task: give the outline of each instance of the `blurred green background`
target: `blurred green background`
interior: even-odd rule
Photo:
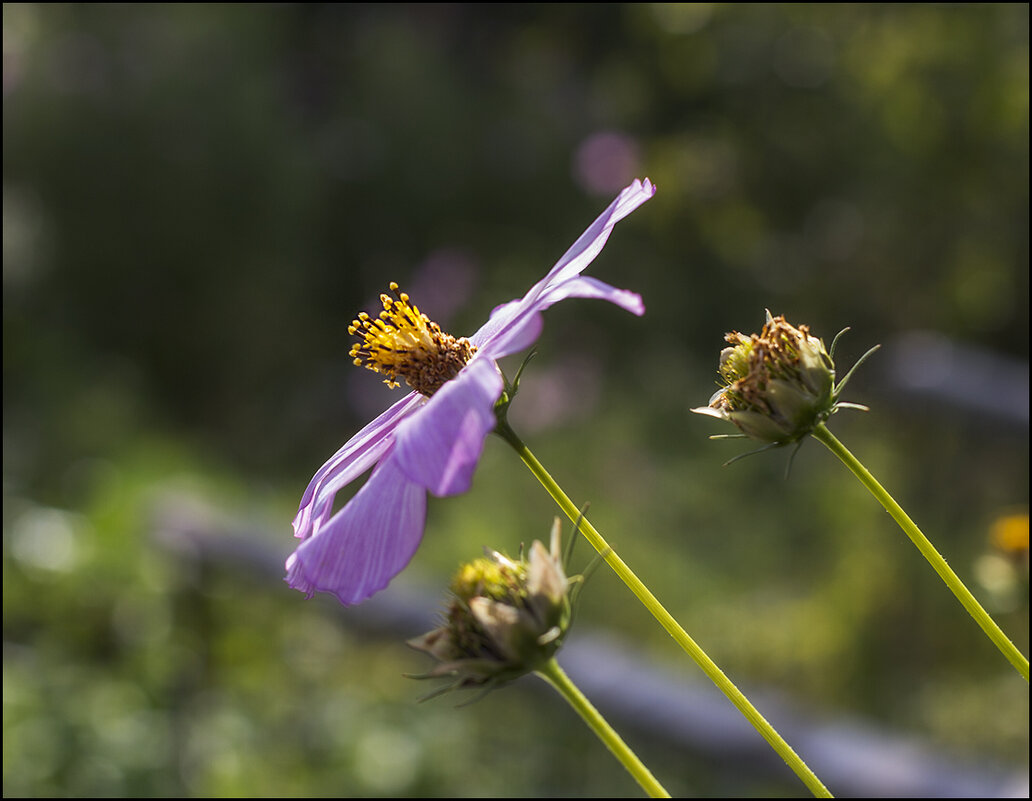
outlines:
[[[1028,688],[983,636],[879,506],[817,443],[806,444],[786,481],[784,452],[720,466],[746,446],[706,440],[718,424],[687,412],[711,396],[724,331],[759,329],[767,307],[827,338],[852,325],[838,352],[847,366],[875,342],[884,347],[853,380],[848,398],[874,408],[837,417],[831,426],[898,498],[1024,652],[1028,654],[1028,5],[901,5],[153,6],[4,4],[4,457],[4,796],[298,795],[628,795],[638,790],[575,717],[526,681],[461,710],[448,700],[414,704],[427,688],[401,676],[427,668],[397,632],[358,630],[331,600],[306,601],[247,557],[247,548],[285,558],[293,545],[289,524],[310,474],[371,416],[398,397],[348,360],[347,322],[396,279],[422,309],[457,336],[475,330],[495,305],[523,294],[632,177],[649,175],[659,193],[618,228],[590,274],[642,294],[649,312],[641,320],[608,305],[574,300],[552,309],[512,418],[529,445],[687,630],[743,687],[763,687],[823,720],[858,719],[927,744],[944,758],[1028,772]],[[503,442],[490,438],[471,493],[430,503],[424,546],[387,595],[417,584],[441,591],[458,561],[547,535],[555,508]],[[675,795],[796,795],[804,790],[787,771],[756,775],[734,757],[716,764],[632,729],[627,737]],[[637,657],[698,682],[701,674],[604,568],[585,591],[577,625],[623,637]],[[219,535],[244,531],[242,557],[211,565],[172,549],[155,533],[192,509]],[[937,388],[927,374],[940,349],[907,349],[916,342],[962,348]],[[1009,520],[1026,550],[1000,549],[991,535]]]

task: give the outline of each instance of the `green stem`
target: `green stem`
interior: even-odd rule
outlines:
[[[895,520],[990,639],[1025,679],[1029,682],[1029,662],[1014,645],[978,602],[919,528],[872,475],[822,422],[814,429],[813,436],[835,454],[859,479]]]
[[[615,552],[579,510],[504,420],[500,419],[496,432],[509,443],[566,515],[575,522],[580,521],[580,531],[626,585],[673,638],[767,741],[804,783],[815,797],[833,797],[813,772],[701,648],[685,631]]]
[[[554,687],[576,711],[651,798],[670,798],[670,795],[635,754],[568,677],[553,658],[534,672]]]

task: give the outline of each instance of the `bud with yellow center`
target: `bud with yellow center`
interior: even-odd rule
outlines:
[[[409,642],[413,648],[428,653],[440,662],[432,671],[417,678],[454,677],[454,681],[433,694],[464,688],[491,689],[540,668],[555,656],[570,623],[569,581],[565,574],[559,549],[560,522],[556,520],[552,531],[551,546],[549,550],[539,541],[533,541],[528,558],[513,560],[495,551],[460,567],[450,586],[452,595],[443,625]]]

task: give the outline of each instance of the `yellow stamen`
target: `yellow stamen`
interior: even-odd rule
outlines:
[[[403,378],[412,388],[429,397],[447,381],[453,379],[477,350],[466,338],[456,338],[444,332],[414,305],[410,304],[408,294],[399,291],[398,283],[390,282],[390,290],[395,294],[394,298],[386,294],[379,296],[384,308],[376,319],[363,312],[348,326],[348,333],[361,338],[351,349],[350,354],[355,364],[386,375],[385,383],[392,388],[399,386],[398,377]]]

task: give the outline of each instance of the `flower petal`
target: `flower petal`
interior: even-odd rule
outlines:
[[[616,288],[597,279],[590,277],[577,276],[556,286],[541,296],[538,302],[538,308],[542,310],[561,300],[571,297],[592,298],[609,301],[638,316],[642,316],[645,311],[643,300],[639,294],[627,290]]]
[[[493,408],[503,389],[503,380],[492,359],[477,356],[455,378],[442,386],[419,413],[402,422],[395,432],[396,447],[392,457],[408,479],[438,496],[454,495],[468,490],[487,435],[496,424]]]
[[[655,192],[655,186],[646,178],[643,182],[637,179],[622,191],[609,207],[589,227],[568,250],[552,269],[544,280],[545,284],[564,281],[581,273],[594,259],[600,253],[616,223],[623,219],[653,196]]]
[[[344,605],[358,604],[386,586],[410,561],[421,540],[425,522],[426,494],[424,489],[407,480],[399,470],[393,458],[388,458],[379,465],[362,488],[328,523],[299,545],[287,562],[287,584],[310,595],[317,591],[333,592]]]
[[[621,193],[578,239],[543,279],[536,284],[523,298],[497,307],[486,324],[469,339],[485,355],[496,358],[522,350],[534,342],[542,329],[538,313],[564,297],[576,296],[593,297],[609,300],[639,314],[640,297],[635,305],[631,298],[633,293],[617,290],[600,283],[589,292],[589,287],[578,287],[566,295],[553,294],[563,285],[577,278],[602,249],[609,237],[615,224],[653,196],[656,188],[647,179],[643,182],[636,180]],[[607,287],[608,292],[600,292],[599,287]]]
[[[495,308],[487,324],[469,339],[486,356],[495,359],[524,350],[534,343],[540,335],[543,325],[543,319],[538,310],[533,304],[527,304],[522,299],[510,301]],[[487,332],[484,343],[478,342],[481,332]]]
[[[306,539],[330,513],[336,493],[375,464],[390,446],[390,435],[399,422],[418,408],[422,398],[416,392],[411,394],[393,405],[356,434],[316,472],[305,491],[293,524],[296,538]]]
[[[505,317],[509,320],[507,328],[503,327],[490,343],[481,347],[481,353],[495,359],[525,350],[536,341],[543,327],[543,320],[540,313],[561,300],[571,297],[580,297],[607,300],[638,316],[644,315],[645,308],[641,296],[628,290],[619,289],[591,277],[576,276],[571,279],[554,286],[539,296],[536,302],[529,307],[521,301],[512,301],[496,308],[492,315],[492,323],[496,315],[500,318]]]

